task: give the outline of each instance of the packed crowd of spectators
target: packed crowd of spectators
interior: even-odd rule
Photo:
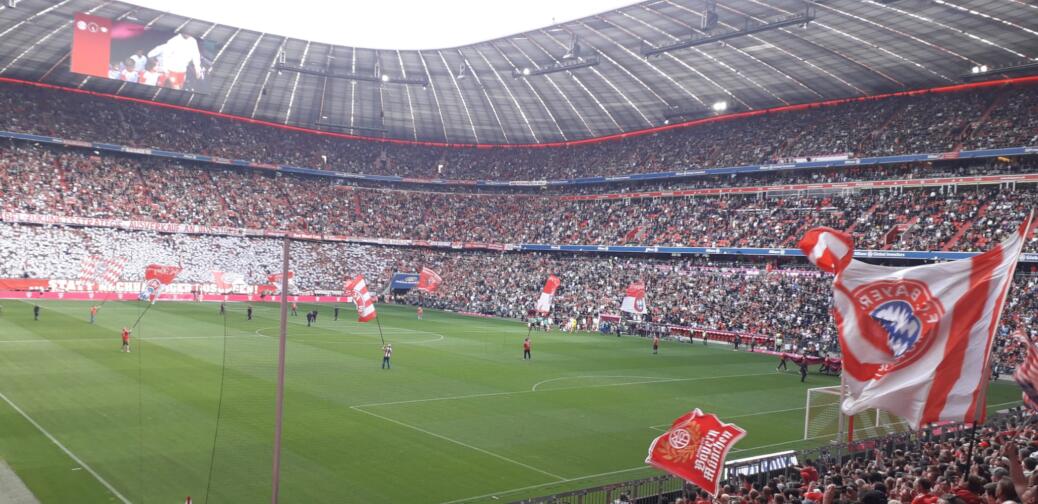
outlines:
[[[85,151],[11,142],[0,150],[0,210],[16,212],[242,228],[273,229],[358,237],[467,242],[725,247],[792,247],[808,228],[822,225],[853,232],[859,249],[981,251],[1016,227],[1038,203],[1036,184],[927,187],[923,188],[801,193],[782,192],[678,198],[648,198],[569,200],[558,195],[449,193],[342,186],[327,178],[208,166],[147,157],[98,155]],[[1026,250],[1038,250],[1038,242],[1031,242]]]
[[[635,280],[645,281],[649,311],[646,322],[779,337],[793,350],[823,353],[836,350],[835,328],[831,319],[831,278],[801,263],[781,265],[741,260],[728,262],[693,257],[669,258],[521,253],[468,252],[296,240],[291,253],[295,292],[339,292],[344,279],[363,273],[374,292],[387,296],[393,272],[416,272],[426,266],[440,273],[444,281],[436,294],[396,293],[392,300],[435,308],[521,319],[525,318],[549,273],[559,276],[562,282],[554,301],[553,317],[556,327],[575,319],[584,327],[602,314],[617,314],[626,287]],[[0,276],[78,280],[83,259],[93,255],[126,259],[123,281],[140,281],[147,263],[178,264],[184,266],[177,282],[205,284],[213,281],[212,271],[241,274],[249,285],[265,284],[268,275],[280,271],[282,246],[278,239],[136,232],[109,229],[0,224]],[[1038,311],[1038,269],[1022,264],[1007,302],[997,347],[1004,373],[1022,359],[1024,348],[1010,337],[1016,330],[1035,331]]]
[[[840,460],[828,453],[818,458],[801,460],[799,465],[784,473],[750,477],[724,485],[716,500],[695,488],[686,488],[673,504],[855,504],[1031,504],[1038,498],[1038,429],[1030,412],[1011,411],[1000,415],[975,432],[967,428],[945,427],[925,430],[914,436],[895,434],[855,445],[858,450],[855,456]]]
[[[181,152],[357,173],[464,179],[532,180],[661,171],[681,171],[693,168],[763,164],[833,155],[866,156],[956,151],[964,146],[989,148],[1033,144],[1038,133],[1034,111],[1038,86],[996,87],[960,92],[932,93],[870,100],[722,120],[650,135],[574,147],[537,149],[523,148],[491,149],[439,148],[372,142],[287,130],[191,112],[15,84],[1,84],[0,89],[0,129],[140,147],[157,147]]]
[[[202,284],[213,282],[213,271],[238,274],[249,285],[266,284],[268,275],[281,272],[282,242],[273,239],[205,235],[167,234],[86,227],[80,228],[12,225],[0,223],[0,278],[28,277],[79,280],[81,266],[89,256],[124,259],[125,263],[121,280],[129,282],[142,281],[146,265],[153,263],[179,265],[184,269],[177,277],[177,282]],[[365,245],[307,241],[294,242],[291,252],[294,288],[301,292],[326,291],[340,291],[347,275],[363,274],[379,283],[385,283],[376,279],[388,279],[390,267],[395,265],[395,249],[384,249]]]

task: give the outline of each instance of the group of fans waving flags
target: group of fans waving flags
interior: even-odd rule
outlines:
[[[854,241],[848,233],[829,228],[810,229],[798,245],[808,260],[833,276],[833,310],[843,360],[841,412],[849,416],[871,409],[881,409],[901,417],[914,429],[938,422],[952,422],[975,425],[986,421],[992,346],[1010,285],[1024,244],[1034,232],[1033,211],[1007,239],[986,252],[962,260],[906,267],[873,265],[854,259]],[[697,484],[715,497],[718,492],[725,455],[746,431],[697,409],[675,420],[670,429],[651,443],[646,463]],[[1024,404],[1038,410],[1038,348],[1020,331],[1018,335],[1028,346],[1027,356],[1013,377],[1023,390]]]

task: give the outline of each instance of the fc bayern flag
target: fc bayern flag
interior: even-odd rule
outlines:
[[[154,304],[162,290],[165,286],[171,284],[175,278],[183,269],[179,266],[151,264],[146,267],[144,288],[139,295],[139,299],[143,301],[148,301]]]
[[[645,296],[645,285],[641,280],[630,284],[627,289],[621,305],[621,310],[629,313],[640,314],[645,314],[647,311]]]
[[[693,483],[716,497],[724,474],[724,462],[731,447],[746,435],[746,431],[733,424],[725,424],[714,414],[705,414],[698,408],[675,420],[664,434],[654,439],[649,448],[646,463]]]
[[[557,289],[560,285],[560,279],[554,275],[549,275],[541,294],[536,303],[535,307],[536,311],[542,314],[548,314],[551,310],[553,297]]]
[[[425,292],[432,293],[436,291],[442,282],[442,277],[433,270],[424,266],[420,273],[417,289]]]
[[[867,409],[880,408],[901,417],[914,427],[940,421],[983,422],[986,415],[986,392],[992,343],[1006,297],[1025,239],[1032,227],[1029,216],[1013,235],[989,251],[963,260],[902,268],[872,265],[853,259],[853,244],[845,233],[825,228],[811,230],[799,246],[811,262],[836,274],[833,285],[834,312],[844,364],[844,378],[848,393],[842,405],[843,412],[851,416]]]
[[[352,299],[356,306],[358,311],[358,322],[367,322],[376,318],[375,300],[368,290],[365,279],[362,275],[358,275],[350,281],[345,284],[343,289],[345,294],[349,295]]]

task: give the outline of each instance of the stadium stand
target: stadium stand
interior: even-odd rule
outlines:
[[[852,457],[844,464],[838,464],[830,457],[806,461],[788,477],[782,474],[765,480],[748,479],[744,485],[726,485],[715,502],[783,503],[802,502],[829,503],[838,502],[887,503],[941,503],[977,504],[987,502],[1027,502],[1032,499],[1038,479],[1038,452],[1035,448],[1038,432],[1023,413],[1014,412],[999,417],[977,431],[973,441],[969,429],[931,429],[918,442],[904,435],[892,435],[858,445],[860,456]],[[674,504],[712,502],[708,494],[693,490],[690,498],[679,497]],[[972,463],[966,464],[971,453]],[[963,467],[971,468],[967,474]]]
[[[18,195],[4,199],[3,211],[258,229],[275,229],[376,238],[502,243],[669,245],[767,247],[791,246],[813,224],[853,230],[861,249],[977,251],[982,249],[1025,217],[1038,198],[1034,183],[990,186],[954,185],[896,190],[892,189],[805,195],[794,193],[763,198],[761,193],[685,198],[651,198],[575,200],[553,195],[470,194],[359,188],[338,185],[321,178],[286,174],[278,175],[225,168],[209,169],[159,159],[105,155],[12,142],[0,152],[0,194]],[[1026,249],[1036,251],[1034,241]]]
[[[771,163],[790,159],[839,154],[857,157],[913,153],[940,153],[957,151],[966,145],[989,148],[1035,144],[1036,133],[1033,122],[1034,86],[1012,86],[861,101],[719,121],[631,139],[566,148],[448,149],[349,140],[290,131],[199,114],[15,84],[1,84],[0,104],[11,112],[0,119],[0,129],[90,141],[103,141],[138,147],[154,147],[190,153],[359,173],[421,177],[516,180],[628,174],[698,167],[716,167]],[[1008,133],[1000,126],[1012,123]]]
[[[896,2],[721,2],[675,1],[638,3],[508,37],[440,50],[379,50],[339,46],[114,2],[10,0],[1,7],[0,96],[0,294],[0,322],[14,329],[1,407],[16,435],[0,441],[30,485],[43,488],[62,474],[93,478],[124,504],[191,491],[197,502],[230,501],[267,491],[253,464],[271,453],[273,503],[280,493],[286,374],[290,368],[285,501],[397,502],[402,487],[418,502],[484,502],[607,482],[609,498],[537,499],[523,503],[700,504],[1038,504],[1038,424],[1034,341],[1038,336],[1038,232],[1025,239],[1019,264],[1004,249],[976,260],[894,273],[858,263],[834,284],[850,257],[899,268],[976,255],[1014,234],[1038,206],[1038,83],[1034,1]],[[705,435],[692,422],[651,425],[626,413],[685,411],[690,400],[669,391],[654,403],[627,401],[655,382],[707,393],[693,405],[755,429],[736,453],[777,460],[722,472],[733,433]],[[660,476],[650,447],[646,466],[580,463],[657,435],[666,432],[665,458],[727,478],[719,495],[711,495],[682,476]],[[380,304],[375,322],[311,328],[319,309],[375,308],[365,292],[342,286],[358,274]],[[591,370],[538,334],[537,361],[527,360],[534,330],[600,333],[557,337],[610,355]],[[658,370],[620,363],[606,343],[645,344],[610,336],[665,337],[668,353],[638,349]],[[153,50],[108,62],[112,42],[176,27]],[[155,326],[177,327],[175,309],[195,310],[196,335],[145,335],[138,324],[154,305]],[[504,370],[503,349],[526,344],[521,378],[501,385],[481,378]],[[1010,402],[989,403],[987,382],[1031,369]],[[399,288],[395,278],[427,268],[443,277],[437,292]],[[88,49],[67,45],[69,36],[105,46],[99,73],[79,74]],[[804,412],[804,432],[773,441],[759,434]],[[617,479],[649,474],[655,494],[630,499]],[[100,258],[115,259],[120,271],[69,289]],[[307,305],[307,328],[292,320],[292,360],[287,360],[289,302]],[[551,275],[561,280],[548,311],[530,308]],[[133,333],[134,361],[115,353],[116,327],[133,310],[137,321],[120,332],[126,353]],[[904,403],[928,410],[911,433],[890,433],[905,427]],[[211,452],[184,449],[201,431],[213,423]],[[840,411],[850,404],[866,389],[881,396],[860,413]],[[99,324],[96,304],[65,305],[119,292]],[[808,435],[812,417],[831,412],[835,429]],[[455,496],[454,477],[495,485]],[[283,266],[293,274],[288,295],[271,295]],[[73,322],[87,327],[88,338],[51,338]],[[87,405],[73,396],[103,385],[110,396]],[[627,424],[570,428],[594,416]],[[620,308],[625,295],[648,307],[643,315]],[[229,312],[251,324],[256,297],[257,325],[228,326]],[[807,358],[825,375],[805,385]],[[800,381],[784,372],[787,358],[802,364]],[[91,444],[121,438],[130,442],[101,452]],[[218,287],[220,272],[242,279],[231,288]],[[798,250],[798,240],[816,226],[815,243]],[[160,282],[145,270],[183,270]],[[457,350],[464,375],[446,373]],[[474,322],[463,339],[447,325]],[[833,403],[812,403],[812,393],[825,389]],[[664,484],[676,481],[683,495],[663,495]],[[672,377],[702,363],[703,376]],[[498,350],[485,341],[492,331],[502,332]],[[627,293],[643,281],[645,300]],[[593,394],[628,384],[622,395]],[[552,397],[552,410],[538,411],[543,396]],[[855,431],[857,414],[872,424]]]

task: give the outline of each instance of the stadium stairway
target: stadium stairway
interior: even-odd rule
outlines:
[[[228,215],[232,213],[229,209],[224,191],[220,190],[221,191],[215,191],[219,197],[219,202],[221,206],[222,211],[224,215]],[[213,176],[211,170],[202,170],[202,171],[208,179],[211,187],[219,187],[217,180]]]
[[[977,210],[977,216],[958,227],[955,233],[944,245],[941,249],[943,251],[949,251],[958,243],[966,232],[973,227],[975,223],[984,218],[991,203],[985,203]]]
[[[1001,106],[1005,102],[1011,91],[1010,87],[1006,87],[995,96],[977,120],[970,123],[968,134],[961,135],[953,150],[958,153],[966,141],[970,139],[976,132],[983,130],[986,123],[994,110]]]
[[[858,152],[864,152],[869,148],[869,144],[873,142],[878,138],[888,129],[890,124],[907,108],[907,102],[896,108],[883,120],[880,126],[872,131],[862,139],[858,146]]]
[[[853,234],[859,223],[869,220],[874,212],[879,207],[880,202],[875,203],[869,208],[860,216],[852,222],[850,226],[845,229],[846,233],[853,236]]]

